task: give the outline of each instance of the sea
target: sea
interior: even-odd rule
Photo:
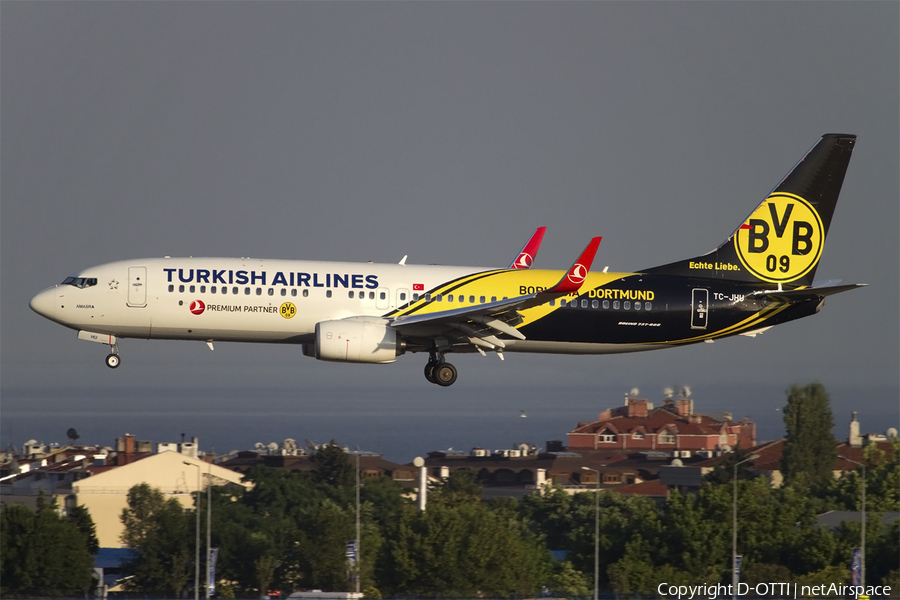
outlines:
[[[508,449],[524,443],[542,450],[550,440],[566,441],[566,435],[580,423],[594,421],[603,410],[624,404],[628,391],[615,386],[501,385],[449,392],[419,381],[375,389],[340,386],[298,389],[272,387],[105,389],[53,387],[3,388],[0,418],[0,446],[19,448],[28,441],[66,445],[68,430],[75,429],[79,444],[114,447],[115,439],[129,433],[154,445],[198,438],[199,449],[219,455],[276,444],[280,448],[289,438],[302,448],[333,441],[352,450],[378,453],[391,462],[405,463],[436,450]],[[747,417],[756,423],[758,442],[780,439],[785,433],[782,410],[787,398],[783,385],[714,385],[691,389],[695,412],[720,417],[728,411],[737,419]],[[900,428],[900,409],[896,386],[872,387],[829,387],[836,439],[846,439],[852,412],[857,412],[861,432],[884,434],[889,427]],[[660,406],[665,396],[661,393],[637,394]]]

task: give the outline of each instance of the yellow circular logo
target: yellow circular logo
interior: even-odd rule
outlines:
[[[280,307],[280,312],[281,316],[287,319],[293,318],[297,311],[296,307],[293,303],[289,302],[284,302]]]
[[[796,280],[808,273],[818,262],[823,248],[824,230],[820,217],[812,205],[799,196],[783,193],[770,195],[739,228],[734,238],[734,243],[739,259],[748,270],[762,280],[775,283],[784,283]]]

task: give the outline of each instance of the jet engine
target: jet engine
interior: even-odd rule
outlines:
[[[387,363],[394,362],[397,356],[403,353],[403,345],[396,331],[389,326],[387,320],[375,318],[354,317],[346,319],[323,321],[316,324],[314,354],[317,360],[363,363]],[[309,348],[304,348],[306,354]]]

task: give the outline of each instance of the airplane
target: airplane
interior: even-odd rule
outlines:
[[[546,229],[539,228],[517,258],[506,269],[426,265],[386,264],[234,258],[152,258],[114,262],[79,271],[33,297],[29,305],[38,314],[77,331],[77,338],[109,345],[108,367],[120,366],[119,340],[130,338],[204,341],[211,348],[219,341],[300,344],[304,355],[320,360],[355,363],[392,363],[403,354],[428,353],[424,374],[428,382],[447,387],[457,381],[457,369],[445,359],[448,354],[521,352],[567,354],[609,354],[676,347],[738,335],[754,336],[774,326],[818,313],[826,297],[866,285],[813,280],[857,136],[852,134],[824,134],[746,219],[716,249],[696,257],[632,272],[589,271],[601,238],[593,238],[567,272],[529,268]]]

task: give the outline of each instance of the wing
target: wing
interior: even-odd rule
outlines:
[[[464,337],[479,350],[483,348],[500,351],[506,344],[497,336],[506,335],[523,341],[526,337],[514,327],[523,321],[519,311],[546,303],[553,299],[565,296],[579,290],[589,271],[601,238],[594,237],[575,262],[558,282],[550,288],[531,294],[451,310],[394,317],[390,326],[404,335],[435,338],[446,334]]]
[[[509,265],[508,269],[530,269],[535,259],[543,237],[547,227],[538,227],[534,233],[515,259]]]

